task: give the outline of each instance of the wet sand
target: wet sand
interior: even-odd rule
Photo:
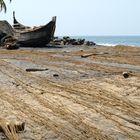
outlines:
[[[118,46],[114,47],[96,46],[92,47],[82,46],[57,46],[59,47],[38,48],[34,49],[30,48],[22,48],[18,50],[10,50],[12,51],[1,49],[0,52],[0,110],[1,114],[0,117],[9,120],[18,120],[26,123],[25,131],[23,133],[19,133],[19,137],[23,140],[69,140],[71,139],[76,140],[129,140],[136,140],[140,139],[140,48],[134,47]],[[30,68],[33,69],[43,69],[43,71],[37,71],[29,72],[25,70]],[[128,78],[124,78],[122,74],[123,72],[127,72],[130,74]],[[0,139],[6,139],[1,133]]]

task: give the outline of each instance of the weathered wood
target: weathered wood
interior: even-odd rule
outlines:
[[[56,24],[56,17],[53,17],[51,21],[47,24],[43,26],[41,26],[38,28],[28,30],[26,29],[22,30],[24,29],[13,29],[11,25],[6,21],[0,21],[0,30],[1,32],[7,34],[5,35],[11,36],[17,40],[16,43],[21,46],[28,47],[35,47],[44,46],[49,43],[54,35],[55,28]]]
[[[37,68],[27,68],[26,71],[29,72],[30,72],[43,71],[49,70],[47,68],[43,69]]]
[[[81,58],[85,58],[95,55],[95,53],[91,53],[93,54],[85,54],[81,55]]]
[[[50,42],[54,34],[54,30],[56,25],[56,21],[54,21],[54,19],[47,24],[43,26],[42,26],[39,28],[28,31],[24,30],[26,31],[20,33],[20,34],[17,38],[17,43],[21,45],[21,46],[28,47],[35,47],[44,46]]]

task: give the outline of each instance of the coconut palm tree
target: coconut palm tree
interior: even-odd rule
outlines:
[[[5,13],[7,9],[5,2],[3,1],[5,0],[0,0],[0,11],[4,10]],[[8,0],[11,2],[13,0]]]

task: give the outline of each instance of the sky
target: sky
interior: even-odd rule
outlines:
[[[28,26],[34,26],[43,25],[47,23],[51,20],[52,16],[57,16],[57,21],[55,35],[58,36],[62,36],[66,35],[71,36],[77,36],[77,35],[81,36],[85,35],[96,36],[101,36],[105,35],[109,36],[111,35],[115,36],[120,35],[140,35],[140,0],[12,0],[12,3],[9,3],[9,0],[5,0],[7,7],[7,13],[1,12],[0,15],[0,20],[7,20],[11,25],[13,21],[12,11],[15,11],[17,20],[21,23]]]

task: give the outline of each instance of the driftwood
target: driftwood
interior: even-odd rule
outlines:
[[[81,55],[81,58],[86,58],[91,56],[95,54],[93,53],[91,54],[85,54]]]
[[[57,74],[53,74],[54,77],[59,77],[59,75]]]
[[[43,69],[37,68],[27,68],[26,71],[29,72],[30,72],[43,71],[47,71],[48,69],[47,68]]]
[[[100,55],[109,54],[106,52],[101,52],[99,53],[94,53],[84,54],[80,56],[83,58],[89,57],[95,55]]]

